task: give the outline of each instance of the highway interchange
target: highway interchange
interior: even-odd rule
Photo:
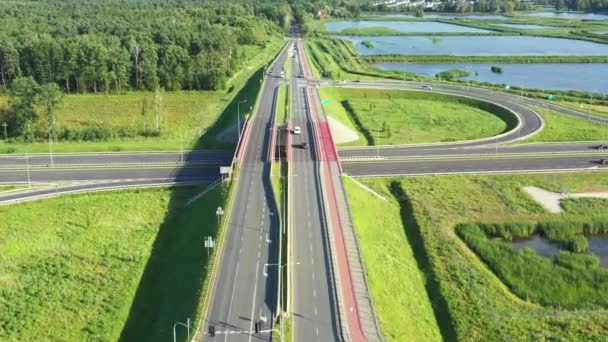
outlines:
[[[278,75],[290,53],[287,47],[270,68],[255,115],[249,122],[249,139],[244,148],[233,204],[215,280],[203,332],[213,325],[217,332],[216,341],[251,341],[270,340],[273,317],[279,312],[278,291],[279,272],[284,264],[278,257],[281,224],[270,184],[270,165],[271,127],[274,120],[275,90],[282,81]],[[377,177],[411,175],[566,171],[607,169],[596,161],[608,154],[593,147],[599,143],[514,144],[541,131],[544,125],[541,117],[527,106],[548,105],[538,100],[491,90],[444,84],[434,85],[431,91],[475,98],[507,108],[518,118],[518,124],[511,130],[497,137],[473,141],[438,144],[346,148],[338,151],[344,173],[357,177]],[[323,190],[320,178],[318,148],[306,91],[308,84],[299,79],[302,71],[299,63],[294,63],[290,89],[292,93],[292,124],[302,127],[302,135],[293,139],[294,146],[306,141],[311,149],[290,148],[290,196],[292,241],[296,241],[289,266],[293,275],[293,298],[294,336],[297,341],[342,340],[339,301],[329,241]],[[32,184],[34,189],[0,194],[0,205],[72,193],[130,187],[162,186],[178,184],[210,183],[220,177],[219,167],[230,165],[234,159],[233,153],[220,151],[186,151],[182,152],[143,152],[56,154],[52,158],[47,154],[17,155],[0,155],[0,184]],[[425,83],[388,81],[324,82],[320,85],[369,88],[420,90]],[[550,106],[553,111],[607,125],[608,119],[557,106]],[[263,331],[257,335],[253,333],[255,322],[264,322]],[[202,339],[212,338],[202,333]]]

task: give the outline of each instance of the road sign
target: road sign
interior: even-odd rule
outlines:
[[[232,168],[229,166],[221,166],[220,169],[220,174],[224,175],[228,175],[232,174]]]

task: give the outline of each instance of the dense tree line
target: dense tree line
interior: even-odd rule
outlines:
[[[571,10],[591,12],[604,12],[608,11],[608,0],[554,0],[555,9],[559,11],[567,10]]]
[[[143,89],[152,90],[160,86],[168,90],[189,89],[215,90],[224,88],[227,80],[242,64],[245,58],[243,45],[264,45],[272,35],[280,34],[281,28],[288,29],[291,19],[291,9],[286,3],[280,3],[200,2],[193,0],[112,0],[106,1],[82,0],[41,0],[28,2],[0,2],[0,88],[7,90],[12,81],[20,76],[30,77],[39,84],[56,83],[64,92],[118,92],[128,89]]]

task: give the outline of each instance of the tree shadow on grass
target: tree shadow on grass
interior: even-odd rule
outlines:
[[[223,206],[227,193],[227,187],[220,185],[187,208],[184,204],[201,189],[199,187],[173,188],[167,214],[158,232],[130,309],[129,316],[120,336],[120,341],[172,341],[174,322],[185,322],[189,316],[192,320],[193,327],[197,326],[195,319],[203,294],[203,284],[207,275],[208,255],[203,243],[206,236],[216,236],[219,224],[214,220],[216,207]],[[181,339],[185,339],[185,328],[179,326],[178,335]]]
[[[240,110],[240,123],[242,128],[245,121],[246,114],[251,113],[257,97],[258,92],[260,91],[265,70],[265,66],[262,66],[248,79],[246,83],[238,92],[227,105],[219,117],[201,138],[197,142],[192,149],[214,149],[233,150],[236,144],[221,142],[216,139],[217,135],[234,124],[235,126],[238,121],[239,108]],[[191,123],[194,125],[200,125],[197,123]],[[240,102],[246,99],[246,102]]]
[[[355,111],[347,100],[344,100],[340,102],[349,117],[353,122],[356,126],[357,130],[363,134],[365,139],[368,146],[372,146],[375,145],[375,140],[370,130],[365,127],[359,118]]]
[[[429,257],[425,248],[420,227],[416,219],[412,204],[408,196],[403,189],[401,183],[397,182],[391,182],[389,186],[390,192],[399,201],[401,218],[404,225],[404,231],[408,241],[413,251],[418,268],[426,275],[426,281],[425,286],[431,302],[435,316],[441,331],[444,340],[451,341],[457,340],[454,324],[448,308],[447,302],[441,293],[440,286],[435,274],[430,264]]]

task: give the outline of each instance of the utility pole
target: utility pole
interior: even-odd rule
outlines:
[[[25,155],[26,163],[26,168],[28,184],[28,187],[31,188],[31,181],[29,165],[29,156],[27,150],[26,152],[26,157]]]
[[[185,163],[184,162],[184,158],[183,141],[183,135],[181,127],[180,128],[180,154],[181,164]]]
[[[53,125],[52,123],[49,127],[49,144],[50,158],[51,168],[54,168],[53,154],[52,149],[52,129]]]
[[[9,141],[8,140],[7,135],[7,128],[8,124],[5,122],[4,121],[2,125],[4,128],[5,142]]]

